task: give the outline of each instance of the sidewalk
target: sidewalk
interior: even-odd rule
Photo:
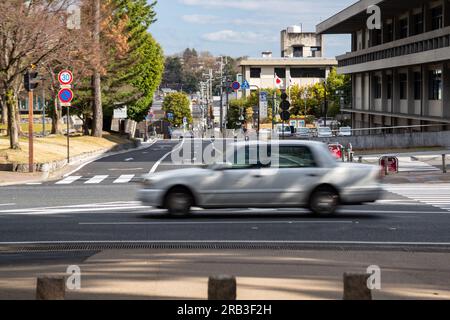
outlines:
[[[248,299],[264,300],[271,299],[342,299],[343,288],[342,279],[344,272],[352,272],[365,273],[368,266],[377,264],[381,269],[382,290],[373,292],[374,299],[450,299],[450,253],[433,253],[358,251],[308,251],[222,250],[218,251],[166,250],[145,250],[125,251],[109,250],[92,256],[79,265],[81,269],[81,291],[67,292],[66,299],[207,299],[207,278],[212,275],[225,274],[237,276],[237,296],[239,300]],[[63,274],[69,264],[53,263],[35,265],[0,266],[0,299],[34,299],[37,275],[52,275]]]
[[[383,183],[394,184],[422,183],[427,183],[431,184],[438,183],[450,183],[450,172],[445,174],[441,172],[419,172],[415,173],[411,172],[401,172],[396,174],[390,174],[387,176],[383,177]]]

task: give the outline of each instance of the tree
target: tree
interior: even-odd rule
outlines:
[[[22,87],[22,74],[32,65],[38,66],[42,64],[63,47],[68,37],[68,33],[65,24],[66,10],[71,0],[37,0],[25,2],[21,0],[0,1],[0,94],[7,109],[8,117],[8,134],[10,138],[10,148],[19,150],[19,125],[17,121],[18,115],[18,97]]]
[[[183,76],[182,72],[183,68],[181,58],[176,56],[171,57],[167,57],[165,61],[165,68],[163,80],[163,87],[170,88],[176,90],[181,90],[183,82]]]
[[[93,81],[94,100],[93,103],[93,123],[92,136],[97,137],[102,137],[103,123],[102,95],[101,90],[101,75],[98,66],[94,68]],[[93,3],[94,19],[93,38],[93,42],[92,46],[94,50],[94,57],[96,60],[100,60],[100,51],[101,13],[101,9],[100,0],[94,0]]]
[[[192,116],[190,108],[190,101],[187,95],[183,93],[177,92],[175,93],[171,93],[166,96],[163,102],[162,108],[167,114],[169,113],[173,114],[173,119],[166,119],[175,127],[182,127],[183,123],[183,119],[186,118],[189,124],[192,123]]]

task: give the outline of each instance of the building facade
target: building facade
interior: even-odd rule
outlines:
[[[352,75],[353,103],[344,110],[352,113],[353,128],[370,128],[398,126],[411,126],[412,130],[427,131],[448,130],[450,122],[450,0],[361,0],[318,25],[317,32],[321,34],[352,34],[351,52],[337,57],[339,73]],[[374,4],[381,9],[381,28],[369,30],[367,21],[372,15],[366,10]]]
[[[278,88],[283,90],[287,90],[291,86],[297,85],[302,86],[310,86],[325,80],[332,68],[337,66],[337,62],[335,59],[317,58],[254,58],[241,61],[242,74],[245,81],[246,79],[251,86],[251,90],[256,90],[257,88],[272,89]],[[281,86],[278,86],[275,81],[276,76],[282,80]],[[248,95],[250,90],[246,90],[245,94]]]

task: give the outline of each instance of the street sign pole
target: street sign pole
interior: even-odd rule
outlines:
[[[34,172],[34,150],[33,137],[34,135],[33,130],[34,120],[33,99],[34,99],[32,90],[30,90],[28,95],[29,111],[29,172],[32,173]]]
[[[66,106],[66,110],[67,132],[67,163],[70,164],[70,111],[71,103],[73,99],[73,93],[71,89],[71,85],[73,81],[73,73],[69,70],[64,70],[59,73],[58,78],[60,83],[61,89],[58,95],[60,101],[62,106]]]
[[[67,140],[67,162],[69,165],[70,161],[70,119],[70,107],[71,106],[67,105]]]

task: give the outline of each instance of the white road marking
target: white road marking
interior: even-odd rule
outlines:
[[[155,173],[157,169],[162,162],[163,161],[171,154],[174,152],[175,152],[182,148],[185,141],[183,138],[181,145],[180,143],[179,146],[175,148],[166,154],[154,164],[154,165],[151,169],[149,173],[150,174],[151,174]]]
[[[55,183],[58,185],[66,185],[71,184],[76,181],[82,178],[82,176],[69,176],[64,179]]]
[[[238,225],[251,224],[255,225],[262,224],[352,224],[356,222],[352,221],[326,221],[324,220],[314,221],[309,221],[208,221],[186,222],[96,222],[92,223],[88,222],[80,222],[79,225],[231,225],[235,224]]]
[[[133,150],[131,151],[126,151],[120,152],[113,154],[106,154],[99,156],[95,157],[92,159],[82,164],[78,167],[70,172],[64,175],[64,177],[68,177],[77,172],[86,166],[101,159],[113,156],[119,154],[136,151],[137,150]],[[159,141],[160,140],[155,140],[148,146],[142,149],[147,149],[151,147]]]
[[[122,184],[130,182],[135,176],[136,175],[122,175],[112,183],[117,184]]]
[[[125,162],[129,162],[134,160],[134,158],[128,158],[124,160]]]
[[[98,184],[102,182],[103,181],[108,178],[108,175],[97,175],[99,176],[95,176],[86,182],[84,183],[87,184]]]
[[[422,184],[408,184],[407,186],[391,185],[386,185],[385,188],[388,191],[396,194],[402,196],[430,205],[434,207],[449,211],[450,211],[450,184],[434,184],[430,185]]]
[[[17,204],[15,203],[6,203],[4,204],[0,204],[0,206],[13,206]]]

